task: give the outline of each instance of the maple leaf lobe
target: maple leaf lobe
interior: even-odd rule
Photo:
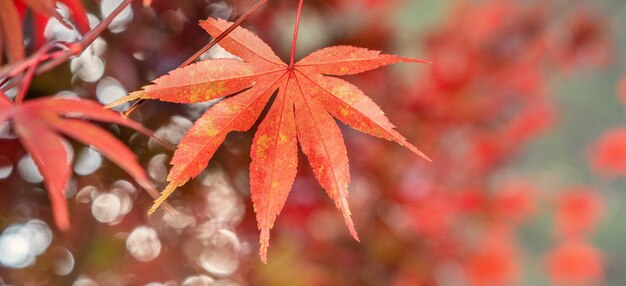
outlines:
[[[363,48],[351,46],[331,46],[315,51],[299,61],[295,65],[296,69],[304,73],[311,73],[331,75],[352,75],[357,74],[378,68],[383,66],[401,62],[426,63],[425,61],[417,59],[406,58],[393,55],[383,54],[379,51]]]

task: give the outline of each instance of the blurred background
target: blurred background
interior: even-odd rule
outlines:
[[[175,218],[163,212],[145,216],[152,200],[128,175],[93,149],[68,139],[74,160],[73,177],[67,191],[72,229],[61,233],[55,225],[41,175],[7,123],[0,126],[0,285],[450,285],[624,285],[626,280],[626,223],[621,219],[626,213],[626,111],[626,58],[625,2],[621,0],[534,1],[496,0],[471,1],[399,0],[307,0],[303,9],[297,59],[325,46],[347,44],[430,60],[430,65],[402,64],[347,78],[379,104],[400,132],[434,160],[429,164],[394,143],[364,135],[341,125],[348,149],[351,171],[350,204],[361,243],[352,240],[339,212],[317,182],[302,153],[295,185],[273,230],[267,266],[258,259],[258,234],[249,194],[249,150],[255,130],[230,134],[207,168],[199,177],[178,190],[169,201],[181,214]],[[211,39],[196,23],[210,16],[235,20],[256,1],[198,0],[172,1],[154,0],[150,8],[133,2],[84,53],[56,69],[35,78],[27,98],[53,95],[94,99],[105,105],[175,68]],[[130,116],[155,132],[156,136],[175,145],[198,117],[215,102],[181,106],[149,100]],[[281,58],[288,59],[297,1],[270,1],[243,24],[270,44]],[[115,125],[103,125],[129,146],[159,188],[164,186],[172,153],[154,140]],[[46,40],[75,41],[81,36],[52,18],[42,29],[34,29],[32,13],[24,14],[26,49],[33,52],[42,33]],[[119,5],[121,0],[83,1],[92,27]],[[229,56],[223,49],[214,46],[201,59]],[[70,16],[68,9],[58,3],[61,15]]]

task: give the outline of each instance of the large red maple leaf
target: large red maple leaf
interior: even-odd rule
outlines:
[[[65,135],[87,145],[92,145],[106,157],[126,171],[130,175],[156,199],[159,195],[153,185],[147,177],[142,167],[135,159],[135,155],[122,143],[115,137],[99,127],[79,119],[85,119],[122,125],[138,131],[150,136],[151,132],[137,123],[124,118],[114,111],[102,109],[101,105],[93,101],[69,98],[47,97],[27,101],[23,104],[13,104],[4,93],[0,90],[0,123],[11,121],[13,130],[19,137],[20,142],[31,155],[39,171],[42,175],[51,203],[56,224],[61,230],[69,229],[70,223],[65,194],[65,190],[71,175],[71,158],[60,134]]]
[[[425,158],[427,157],[397,132],[378,106],[355,86],[341,79],[326,75],[353,75],[387,65],[400,62],[424,62],[418,60],[383,54],[378,51],[348,46],[329,47],[316,51],[293,65],[283,63],[269,46],[248,30],[239,27],[219,42],[223,48],[241,59],[215,59],[203,61],[175,70],[155,80],[152,84],[117,101],[113,105],[136,99],[156,99],[169,102],[186,103],[202,102],[235,94],[212,106],[195,123],[181,141],[171,162],[173,166],[168,176],[169,183],[149,213],[153,212],[173,191],[201,172],[230,131],[245,131],[251,128],[275,91],[279,91],[268,113],[258,128],[252,144],[250,172],[251,195],[261,235],[260,257],[265,262],[271,229],[292,187],[296,173],[298,140],[312,168],[317,179],[342,212],[347,225],[354,238],[358,240],[347,202],[349,178],[348,158],[341,132],[332,116],[359,131],[396,142]],[[217,37],[233,23],[210,18],[199,23],[211,36]]]

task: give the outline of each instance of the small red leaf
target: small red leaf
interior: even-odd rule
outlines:
[[[117,139],[97,126],[81,121],[75,118],[89,119],[127,126],[151,136],[151,132],[137,123],[122,117],[117,113],[109,110],[105,110],[98,104],[92,101],[63,98],[46,97],[27,101],[21,105],[13,105],[4,94],[0,94],[0,123],[12,120],[15,131],[23,145],[32,156],[42,175],[51,200],[57,225],[64,230],[69,228],[69,218],[63,191],[71,173],[70,163],[67,159],[67,152],[57,132],[63,133],[88,145],[92,145],[100,151],[105,156],[128,172],[149,194],[156,199],[159,195],[136,160],[133,153]],[[168,210],[174,212],[171,206],[166,206]]]

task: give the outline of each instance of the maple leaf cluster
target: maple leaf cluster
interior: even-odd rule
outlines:
[[[416,86],[414,96],[407,104],[416,111],[416,121],[438,122],[419,131],[427,140],[424,147],[437,163],[433,181],[425,186],[437,186],[420,200],[428,201],[429,197],[456,196],[461,197],[457,204],[449,206],[448,228],[443,226],[436,239],[476,253],[467,257],[465,261],[473,285],[506,285],[520,279],[522,250],[516,241],[514,228],[533,214],[534,205],[541,201],[543,191],[529,183],[520,183],[519,178],[509,183],[493,185],[494,180],[500,181],[497,170],[505,168],[525,144],[529,143],[553,124],[555,116],[554,106],[548,97],[545,74],[568,70],[580,65],[580,58],[596,59],[597,49],[578,48],[591,45],[602,50],[602,57],[608,56],[606,39],[600,24],[587,36],[574,43],[552,33],[549,20],[550,10],[540,6],[494,1],[470,8],[461,4],[450,25],[427,37],[427,46],[434,64],[430,75],[420,82],[421,88]],[[556,249],[546,254],[548,265],[546,269],[554,283],[598,283],[603,276],[601,255],[583,234],[597,224],[602,202],[591,189],[576,189],[573,196],[568,189],[558,200],[555,217]],[[462,235],[450,237],[466,222],[480,220],[486,241],[496,240],[498,247],[484,247],[482,243],[473,244]],[[590,267],[584,271],[564,265],[571,257],[567,246],[575,243],[585,248]],[[581,21],[567,20],[563,25],[576,34]],[[579,19],[584,15],[587,23],[598,21],[584,13],[574,11],[570,18]],[[552,62],[554,68],[541,67],[547,62]],[[603,60],[591,61],[601,67]],[[405,207],[414,209],[410,199]],[[471,29],[463,23],[474,23]],[[457,170],[453,175],[448,170],[453,168]],[[577,55],[567,57],[567,65],[563,55]],[[409,188],[419,188],[423,185],[416,185]],[[481,257],[477,264],[475,255]],[[445,181],[438,180],[444,175]],[[562,50],[552,50],[555,46]]]

